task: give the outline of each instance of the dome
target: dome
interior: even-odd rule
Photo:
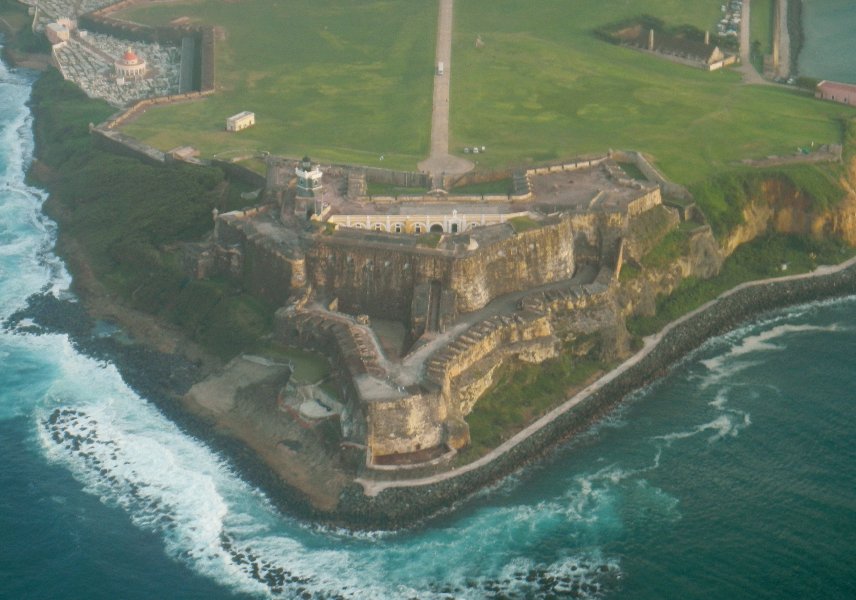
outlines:
[[[135,52],[132,49],[128,48],[125,52],[123,56],[123,60],[127,63],[135,63],[139,61],[139,59]]]

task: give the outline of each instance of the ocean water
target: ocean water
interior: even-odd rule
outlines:
[[[125,385],[113,365],[78,355],[65,337],[0,329],[0,597],[41,599],[302,597],[383,598],[803,598],[856,598],[856,363],[856,297],[783,310],[710,342],[658,383],[634,395],[618,411],[543,462],[460,504],[456,510],[414,531],[354,533],[318,527],[278,514],[259,491],[246,484],[224,459],[184,433]],[[42,291],[66,295],[70,277],[51,251],[56,227],[39,212],[44,194],[23,182],[32,147],[27,101],[32,75],[0,67],[0,321],[24,304],[29,294]]]
[[[802,24],[804,36],[804,44],[798,59],[798,74],[821,79],[827,79],[856,84],[856,0],[803,0]]]

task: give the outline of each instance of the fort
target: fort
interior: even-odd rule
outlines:
[[[681,223],[679,210],[664,205],[659,184],[630,178],[612,156],[604,155],[519,172],[521,193],[475,198],[434,190],[425,196],[371,197],[353,193],[367,175],[358,168],[324,167],[323,189],[310,196],[298,189],[294,163],[271,159],[264,204],[251,209],[217,215],[213,241],[191,248],[190,269],[198,277],[227,276],[282,308],[276,313],[275,338],[283,344],[315,349],[332,359],[341,406],[328,417],[339,420],[342,444],[364,450],[365,466],[374,471],[423,467],[449,461],[470,442],[466,418],[505,362],[539,363],[553,357],[579,339],[610,338],[601,348],[607,353],[621,353],[627,337],[614,292],[622,264]],[[653,219],[660,225],[655,235],[644,241],[636,233],[640,222]]]
[[[61,40],[53,55],[62,70],[63,48],[82,47],[101,36],[122,38],[122,47],[142,50],[118,55],[116,73],[132,80],[146,76],[155,44],[169,45],[174,77],[164,91],[131,98],[104,96],[121,111],[89,129],[95,146],[161,167],[175,161],[214,165],[252,188],[241,210],[214,209],[210,235],[151,248],[160,265],[181,262],[181,286],[220,281],[277,309],[260,351],[239,356],[181,398],[182,405],[249,447],[274,475],[321,513],[359,522],[346,512],[360,506],[372,514],[364,522],[383,523],[384,516],[405,514],[408,501],[391,508],[383,498],[407,498],[414,490],[383,496],[383,490],[473,470],[480,475],[466,484],[449,483],[430,505],[431,511],[518,465],[601,410],[584,403],[556,421],[557,430],[526,433],[565,398],[596,380],[606,382],[616,399],[633,385],[610,382],[610,369],[640,349],[641,335],[628,333],[627,318],[655,314],[658,298],[667,296],[688,278],[712,278],[736,246],[768,231],[776,209],[743,213],[745,227],[718,241],[713,226],[686,187],[665,177],[640,150],[605,150],[607,140],[598,136],[595,152],[570,154],[560,150],[545,158],[478,166],[469,159],[493,161],[493,139],[465,159],[450,152],[451,78],[462,72],[452,57],[452,1],[441,0],[434,60],[430,155],[406,170],[389,160],[368,166],[306,156],[301,160],[251,147],[238,149],[257,163],[255,172],[188,144],[173,148],[130,136],[128,126],[167,106],[174,110],[201,98],[211,114],[211,133],[245,141],[262,134],[274,118],[252,101],[224,110],[213,102],[227,87],[215,81],[215,44],[226,38],[216,27],[180,17],[161,27],[115,19],[115,13],[138,6],[136,0],[87,4],[95,12],[68,14],[93,33]],[[547,408],[534,409],[488,449],[473,435],[474,411],[512,372],[559,363],[599,365],[575,388],[566,386]],[[735,62],[705,35],[704,43],[639,27],[627,31],[620,44],[709,71]],[[292,349],[314,351],[330,368],[316,381],[293,378]],[[633,117],[636,108],[600,106],[599,101],[573,112],[578,122],[597,117],[607,123]],[[842,162],[841,145],[809,156],[765,158],[776,163]],[[782,208],[775,226],[790,233],[806,233],[810,219],[792,215]],[[846,224],[830,222],[810,227],[838,235]],[[58,8],[79,5],[53,0],[51,19],[65,16]],[[489,36],[478,36],[475,49],[494,51]],[[670,139],[666,124],[658,124],[652,138]],[[625,53],[637,65],[641,54],[621,47],[606,50]],[[711,76],[680,67],[688,80]],[[673,168],[681,144],[668,142]],[[653,375],[635,370],[636,385]],[[666,347],[658,353],[673,361],[677,355]],[[793,203],[812,203],[795,191]],[[48,20],[36,13],[33,26]],[[666,254],[656,267],[652,255]]]

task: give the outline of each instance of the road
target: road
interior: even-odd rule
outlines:
[[[740,31],[740,58],[741,64],[738,70],[742,73],[744,83],[757,84],[763,84],[768,83],[756,70],[751,61],[750,20],[750,0],[744,0],[742,7]]]
[[[454,0],[440,0],[436,48],[432,114],[431,145],[429,158],[419,164],[419,169],[438,177],[444,174],[457,174],[466,172],[472,169],[473,165],[470,161],[451,155],[449,151],[450,86],[452,71],[452,40]],[[438,64],[443,62],[444,70],[441,75],[437,69]]]

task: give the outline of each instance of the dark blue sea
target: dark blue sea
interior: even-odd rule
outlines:
[[[798,58],[798,67],[799,75],[856,84],[856,0],[802,0],[802,27],[805,39],[803,47]]]
[[[174,426],[154,406],[130,390],[112,365],[78,355],[65,337],[0,330],[0,597],[14,599],[108,599],[269,597],[273,592],[253,574],[289,573],[281,598],[494,598],[749,599],[766,598],[851,600],[856,592],[856,297],[790,308],[765,317],[706,344],[655,385],[634,395],[615,413],[548,459],[466,502],[449,515],[411,532],[352,533],[315,527],[281,515],[221,457]],[[32,150],[31,118],[26,107],[33,75],[0,67],[0,321],[23,305],[30,294],[46,290],[65,297],[71,280],[52,250],[56,227],[40,213],[44,194],[23,181]]]

